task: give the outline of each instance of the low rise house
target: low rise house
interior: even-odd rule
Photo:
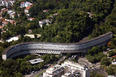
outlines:
[[[0,23],[5,20],[3,17],[0,17]]]
[[[8,9],[9,6],[13,6],[13,5],[15,2],[15,0],[1,0],[1,4],[2,6],[6,6]]]
[[[3,26],[0,25],[0,29],[3,29]]]
[[[2,26],[8,26],[6,25],[10,22],[12,25],[16,25],[16,22],[13,20],[4,19],[6,20],[2,21]]]
[[[20,5],[21,8],[26,7],[32,6],[32,3],[31,3],[27,1],[25,2],[21,2]]]
[[[2,17],[2,13],[0,11],[0,17]]]
[[[2,26],[7,26],[8,22],[9,21],[4,21],[6,20],[2,21]]]
[[[1,11],[1,13],[4,13],[8,11],[8,9],[6,8],[2,8]]]
[[[90,12],[87,12],[87,14],[88,14],[91,19],[93,15],[95,15]]]
[[[43,12],[48,12],[50,10],[43,10]]]
[[[48,25],[52,22],[48,19],[44,19],[44,20],[39,21],[39,25],[42,29],[43,24]]]
[[[9,20],[9,21],[12,25],[16,25],[16,24],[15,20]]]
[[[113,61],[111,63],[115,65],[116,63],[116,55],[115,55],[113,56],[112,57]]]
[[[19,35],[17,36],[11,37],[5,41],[8,42],[17,41],[18,40],[20,36]]]
[[[25,2],[21,2],[20,5],[21,8],[25,7]]]
[[[29,11],[29,9],[33,6],[28,6],[30,7],[26,7],[24,11],[24,13],[28,16],[30,16]]]
[[[9,10],[8,9],[7,14],[9,14],[10,18],[14,18],[15,16],[15,11],[11,10]]]
[[[29,21],[31,21],[35,20],[35,18],[28,18]]]
[[[2,0],[0,0],[0,6],[5,6],[2,4]]]
[[[24,37],[26,37],[26,36],[31,38],[35,38],[35,34],[25,34]],[[36,34],[37,38],[40,38],[42,36],[40,34]]]

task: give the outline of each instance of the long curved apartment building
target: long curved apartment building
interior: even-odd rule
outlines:
[[[112,37],[112,32],[109,32],[93,39],[83,42],[79,43],[53,43],[37,42],[29,42],[17,44],[9,47],[3,51],[2,55],[2,59],[5,60],[9,58],[12,58],[20,55],[27,54],[31,54],[42,53],[55,54],[70,53],[75,53],[82,52],[86,53],[88,49],[89,49],[94,46],[102,46],[106,44]]]

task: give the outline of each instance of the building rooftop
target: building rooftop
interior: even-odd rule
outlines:
[[[5,41],[9,42],[16,41],[19,39],[19,36],[13,36],[15,37],[11,37]]]
[[[33,6],[29,6],[28,8],[27,6],[25,10],[28,10]]]
[[[45,61],[40,58],[36,58],[38,59],[33,59],[28,61],[32,64],[35,64]]]
[[[55,65],[51,67],[46,70],[46,73],[53,74],[54,74],[58,73],[63,70],[63,67],[59,65]]]
[[[26,2],[21,2],[22,4]]]

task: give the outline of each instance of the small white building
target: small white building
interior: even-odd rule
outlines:
[[[26,36],[31,38],[35,38],[35,35],[33,34],[25,34],[24,37],[26,37]],[[42,36],[40,34],[36,34],[37,38],[40,38]]]
[[[11,10],[8,10],[7,13],[9,14],[10,18],[14,18],[15,16],[15,11]]]
[[[5,41],[8,42],[17,41],[19,38],[19,36],[13,36],[15,37],[11,37]]]
[[[35,64],[45,61],[40,58],[38,58],[36,59],[30,60],[28,61],[32,64]]]
[[[35,18],[28,18],[29,21],[31,21],[35,20]]]
[[[8,11],[8,9],[6,8],[2,8],[1,11],[1,13],[4,13]]]
[[[28,6],[30,7],[26,7],[24,11],[24,13],[28,16],[30,16],[29,11],[29,9],[33,6]]]
[[[43,25],[43,24],[48,25],[52,22],[48,19],[44,19],[44,20],[39,21],[39,25],[42,29]]]

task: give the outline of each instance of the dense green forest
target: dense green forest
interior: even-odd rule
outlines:
[[[42,35],[40,41],[55,42],[67,42],[65,43],[72,42],[77,42],[81,39],[87,34],[91,33],[91,29],[92,31],[95,26],[94,25],[98,24],[105,19],[106,16],[110,13],[113,8],[114,1],[108,0],[56,0],[52,1],[46,0],[38,0],[34,1],[36,2],[30,10],[31,16],[34,17],[39,17],[41,19],[45,18],[50,14],[58,12],[58,16],[54,17],[52,23],[49,27],[45,26],[44,28],[40,29],[35,29],[34,32],[37,33],[41,33]],[[46,9],[51,10],[47,13],[42,13],[41,9]],[[89,12],[93,16],[89,17],[89,15],[86,13]],[[46,6],[41,6],[44,5]]]
[[[33,5],[29,11],[30,13],[30,17],[33,17],[37,19],[32,22],[28,21],[26,16],[23,11],[26,8],[20,8],[20,2],[25,1],[27,1],[25,0],[17,0],[12,9],[14,9],[18,15],[19,12],[21,14],[20,17],[15,16],[15,18],[13,18],[17,21],[17,25],[15,28],[14,25],[9,24],[8,29],[11,31],[7,31],[9,32],[3,34],[2,37],[4,39],[8,38],[10,36],[19,35],[17,34],[22,34],[22,35],[28,32],[29,29],[32,29],[34,34],[38,33],[42,35],[42,37],[37,41],[54,42],[68,43],[71,42],[77,42],[84,37],[89,34],[91,34],[90,37],[95,37],[109,31],[109,27],[108,25],[108,30],[104,31],[100,30],[100,32],[98,31],[97,33],[97,30],[99,30],[99,25],[103,24],[107,21],[106,17],[110,14],[111,14],[112,8],[113,10],[115,6],[114,2],[116,1],[112,0],[51,0],[27,0],[33,3]],[[44,19],[51,19],[52,21],[52,22],[49,26],[45,26],[45,24],[43,28],[38,28],[38,22]],[[58,15],[51,18],[52,15],[56,13],[58,13]],[[43,10],[50,10],[47,12],[43,12]],[[21,30],[16,30],[16,28],[18,28]],[[112,31],[111,29],[110,31]]]

